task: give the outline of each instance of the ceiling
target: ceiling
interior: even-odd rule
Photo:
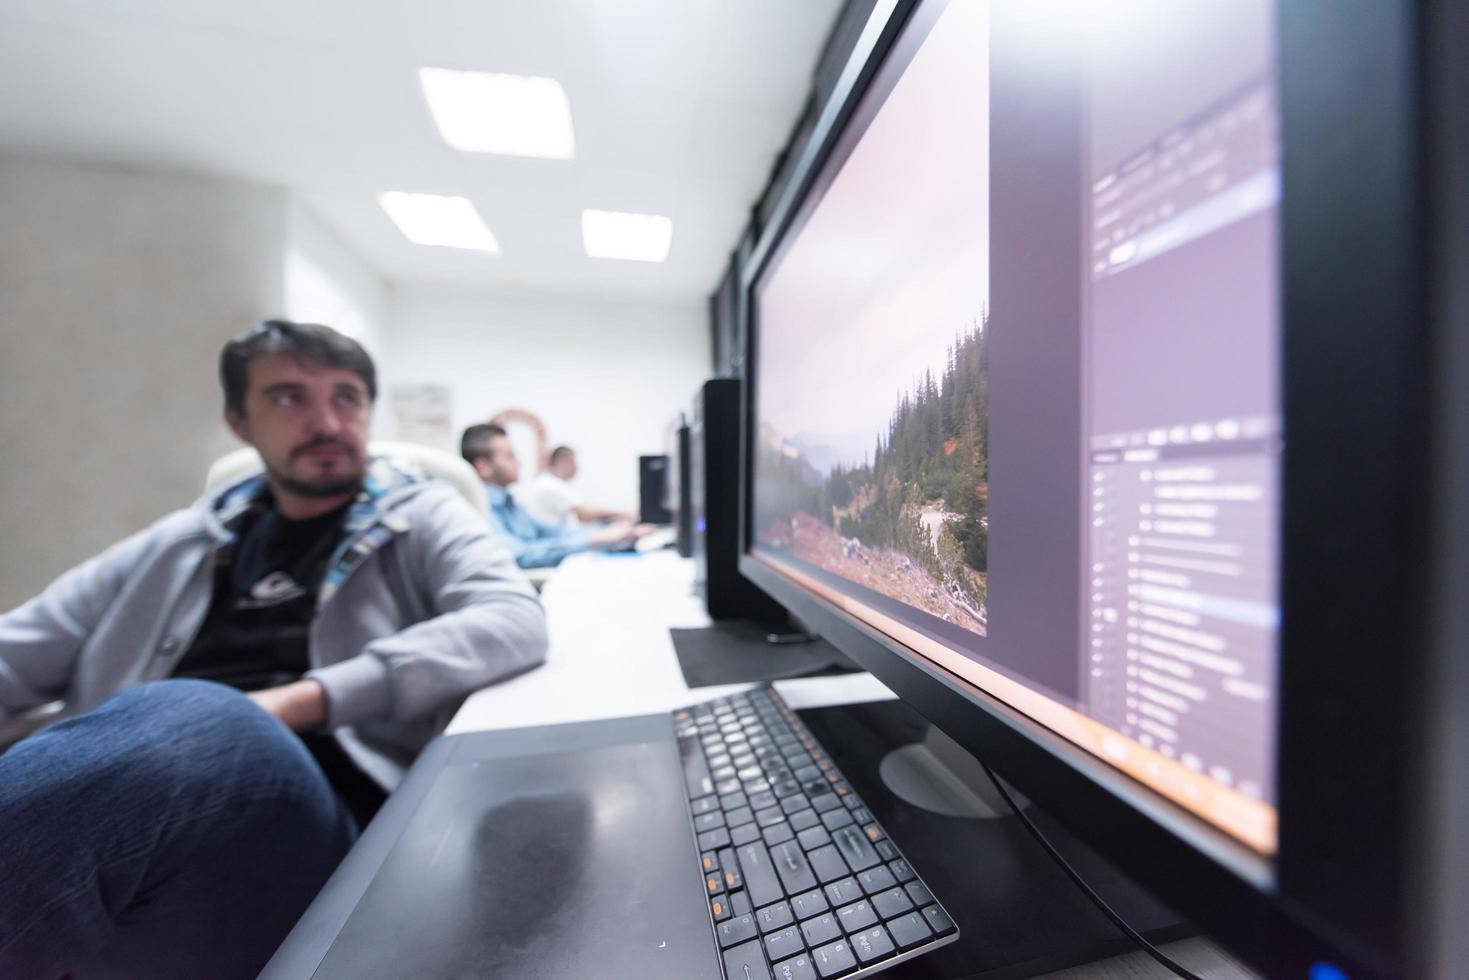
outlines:
[[[428,282],[686,300],[710,293],[809,91],[811,75],[841,0],[248,0],[6,0],[0,7],[0,149],[244,178],[288,188],[389,282]],[[569,94],[575,128],[576,158],[566,162],[465,154],[447,147],[436,131],[416,80],[421,65],[555,77]],[[375,196],[389,190],[469,196],[501,244],[500,255],[411,245],[377,206]],[[596,260],[582,254],[579,215],[583,208],[665,214],[675,222],[671,258],[661,264]]]

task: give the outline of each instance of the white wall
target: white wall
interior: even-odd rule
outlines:
[[[145,173],[61,161],[0,158],[0,610],[10,608],[36,592],[59,572],[199,495],[208,461],[236,445],[221,422],[222,403],[216,360],[224,340],[282,307],[284,192],[227,180]]]
[[[283,315],[291,320],[326,324],[355,339],[378,361],[382,359],[388,288],[382,279],[327,226],[300,202],[293,200],[287,204]]]
[[[461,429],[511,407],[536,413],[547,428],[550,445],[567,444],[577,450],[583,499],[594,505],[633,509],[637,506],[637,455],[665,452],[665,431],[676,412],[689,410],[695,390],[711,371],[706,306],[700,301],[669,305],[526,293],[468,293],[427,286],[397,288],[391,295],[385,372],[390,384],[443,384],[451,387],[454,449]],[[379,404],[377,433],[385,438],[393,433],[390,389]],[[522,479],[534,475],[534,463],[521,451]]]

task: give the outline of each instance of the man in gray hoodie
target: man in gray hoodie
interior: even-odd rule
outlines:
[[[62,576],[39,596],[0,618],[0,723],[48,701],[64,700],[67,717],[0,757],[0,976],[255,976],[406,766],[468,692],[542,663],[547,646],[543,610],[503,545],[456,491],[392,460],[367,457],[366,441],[377,377],[362,347],[325,326],[269,321],[226,344],[220,362],[227,425],[260,453],[266,472],[168,516]]]

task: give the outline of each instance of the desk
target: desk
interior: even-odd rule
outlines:
[[[694,564],[669,550],[640,556],[586,554],[569,557],[545,586],[541,596],[549,620],[550,648],[546,664],[535,671],[480,692],[468,699],[449,725],[450,733],[512,728],[665,712],[753,687],[749,683],[692,689],[683,682],[669,628],[694,628],[710,625],[701,600],[693,593]],[[895,695],[869,674],[863,673],[775,682],[776,689],[794,709],[891,699]],[[1145,980],[1173,975],[1139,951],[1047,975],[1053,980]],[[1167,945],[1166,953],[1203,977],[1248,980],[1253,976],[1206,940],[1194,938]]]
[[[550,646],[545,665],[529,673],[478,692],[466,701],[447,729],[450,734],[602,719],[664,712],[752,688],[748,683],[691,689],[683,682],[669,628],[697,628],[711,625],[701,599],[694,594],[694,563],[667,550],[643,555],[585,553],[568,558],[546,584],[540,596],[548,618]],[[848,674],[777,682],[775,686],[794,709],[894,698],[894,694],[869,674]]]

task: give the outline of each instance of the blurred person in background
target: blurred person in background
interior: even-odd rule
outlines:
[[[476,469],[485,485],[493,524],[522,568],[554,567],[569,555],[593,549],[629,548],[641,537],[653,530],[652,526],[619,521],[600,527],[565,527],[543,523],[532,516],[507,489],[519,479],[519,463],[508,435],[502,427],[491,424],[478,424],[465,429],[461,439],[461,454]]]
[[[536,475],[522,493],[520,502],[531,516],[542,523],[553,526],[572,527],[581,524],[621,521],[631,523],[637,521],[637,515],[628,512],[590,506],[581,503],[580,493],[573,484],[578,472],[578,464],[575,450],[563,445],[552,450],[547,468]]]

